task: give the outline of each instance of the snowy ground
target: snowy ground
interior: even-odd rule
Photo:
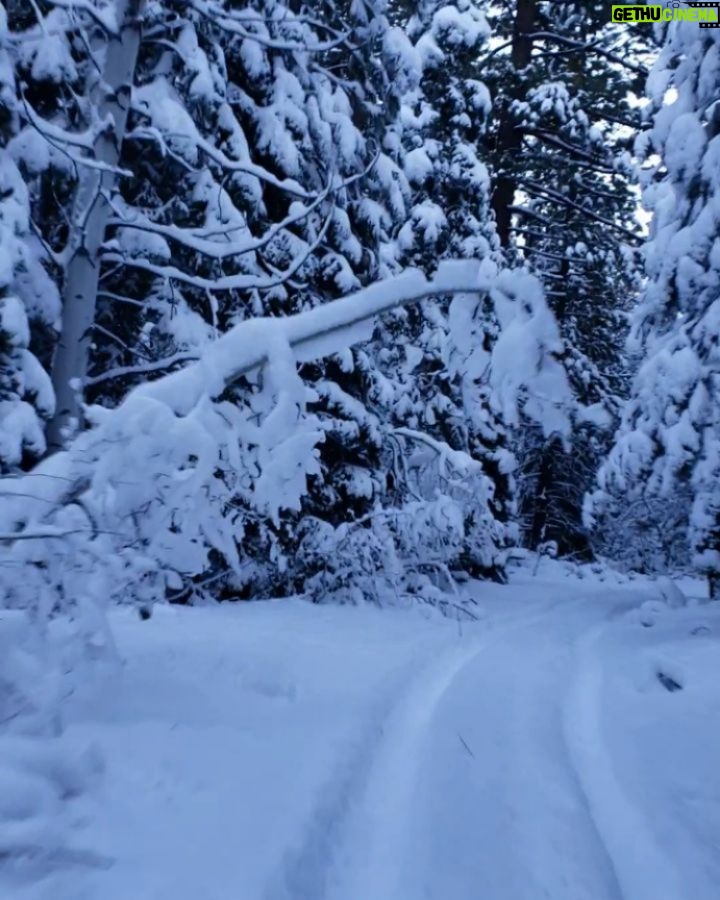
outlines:
[[[38,877],[21,866],[0,867],[0,898],[14,900],[532,900],[716,900],[720,893],[720,611],[697,605],[673,611],[656,603],[653,586],[580,580],[551,564],[537,578],[519,574],[510,586],[472,585],[481,621],[463,625],[410,611],[314,607],[296,601],[202,609],[160,609],[148,623],[118,612],[113,624],[125,664],[122,675],[75,696],[70,705],[68,739],[76,745],[98,744],[105,758],[105,774],[96,790],[69,805],[70,851]]]

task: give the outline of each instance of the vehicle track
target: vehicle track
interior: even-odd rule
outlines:
[[[297,845],[286,853],[278,874],[264,895],[267,900],[418,900],[422,897],[455,900],[476,897],[504,900],[505,895],[475,893],[472,884],[456,886],[449,894],[445,884],[434,885],[432,843],[438,836],[430,834],[417,865],[418,848],[416,823],[423,818],[423,797],[432,781],[433,760],[439,733],[451,752],[464,754],[455,768],[461,783],[455,787],[471,796],[477,784],[461,782],[469,761],[482,766],[517,754],[517,742],[532,753],[532,735],[523,734],[521,706],[508,717],[502,716],[502,683],[487,694],[501,701],[487,723],[499,733],[504,717],[512,726],[503,743],[488,746],[482,739],[483,714],[461,716],[448,729],[443,727],[448,698],[467,696],[493,682],[488,668],[499,670],[498,660],[511,656],[518,642],[524,647],[542,634],[551,638],[557,625],[583,605],[564,600],[492,620],[491,627],[468,627],[454,646],[419,669],[410,667],[355,743],[345,748],[338,766],[319,795]],[[562,740],[560,701],[557,697],[552,717],[546,724],[552,730],[552,753],[563,757],[564,776],[580,812],[603,871],[604,893],[566,894],[574,900],[586,897],[619,900],[621,895]],[[502,807],[504,795],[516,792],[512,777],[523,783],[522,772],[509,777],[498,772],[497,784],[502,790],[494,802]],[[563,629],[560,643],[569,668],[572,645]],[[452,818],[452,790],[447,798],[445,814]],[[536,684],[525,699],[531,709]],[[519,849],[518,853],[538,854],[538,848]],[[523,895],[507,893],[508,900],[518,900]],[[476,815],[476,826],[486,824]],[[474,735],[468,743],[462,733]],[[440,757],[449,750],[440,746]],[[546,653],[553,651],[550,638]],[[545,895],[532,893],[533,900]]]
[[[627,795],[614,770],[612,755],[608,752],[602,729],[603,659],[600,647],[607,628],[606,622],[585,633],[576,645],[576,665],[564,711],[564,732],[570,758],[596,828],[611,858],[623,896],[629,900],[658,900],[658,885],[662,885],[662,900],[687,900],[687,893],[671,860],[658,847],[647,819]]]

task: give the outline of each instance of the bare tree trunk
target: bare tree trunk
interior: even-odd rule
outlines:
[[[87,371],[91,331],[95,317],[100,268],[99,251],[103,242],[110,213],[108,199],[114,188],[117,177],[116,172],[127,122],[132,84],[141,39],[141,15],[146,0],[117,0],[118,33],[110,38],[106,51],[102,75],[93,87],[92,98],[99,121],[109,120],[108,125],[96,139],[93,158],[102,168],[82,166],[72,209],[72,228],[68,243],[69,259],[65,274],[63,292],[62,331],[53,362],[52,377],[56,398],[56,412],[48,427],[48,448],[51,453],[64,444],[64,432],[81,421],[81,390]]]
[[[517,184],[512,157],[520,151],[522,142],[522,132],[516,125],[511,110],[513,101],[520,98],[521,88],[518,73],[528,65],[531,58],[533,43],[531,36],[535,24],[537,0],[517,0],[512,40],[511,60],[515,75],[515,81],[503,103],[498,133],[496,150],[499,162],[499,173],[497,177],[491,203],[495,216],[497,232],[501,245],[505,248],[510,245],[512,226],[512,210]]]

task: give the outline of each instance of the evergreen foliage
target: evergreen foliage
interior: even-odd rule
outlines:
[[[718,113],[720,42],[716,29],[684,28],[681,22],[669,27],[663,49],[650,77],[650,127],[639,139],[639,149],[644,159],[644,200],[654,216],[646,252],[647,286],[634,317],[633,338],[643,357],[613,450],[600,472],[600,490],[595,499],[595,510],[602,511],[614,497],[662,497],[669,504],[686,503],[690,494],[689,542],[696,568],[705,573],[717,598],[720,581],[720,502],[718,492],[720,433],[718,346],[720,314],[720,247],[717,200],[720,183],[720,120]]]
[[[509,6],[489,4],[496,42],[484,60],[483,71],[492,95],[498,97],[486,143],[494,181],[492,203],[501,241],[509,258],[520,257],[541,280],[565,341],[564,362],[575,397],[589,412],[578,416],[569,445],[555,435],[544,439],[534,428],[523,431],[515,450],[521,460],[519,502],[524,539],[532,548],[552,539],[562,552],[588,558],[593,554],[581,518],[582,499],[609,444],[609,426],[616,420],[629,382],[624,348],[628,313],[639,288],[635,179],[631,154],[633,136],[640,123],[639,106],[630,104],[632,95],[642,92],[643,59],[649,48],[645,31],[612,26],[606,3],[519,1]]]

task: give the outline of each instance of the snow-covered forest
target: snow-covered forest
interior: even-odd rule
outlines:
[[[720,738],[720,552],[720,31],[682,18],[651,25],[612,22],[610,3],[543,0],[0,0],[0,897],[4,900],[474,900],[714,900],[720,893],[720,779],[708,753]]]

